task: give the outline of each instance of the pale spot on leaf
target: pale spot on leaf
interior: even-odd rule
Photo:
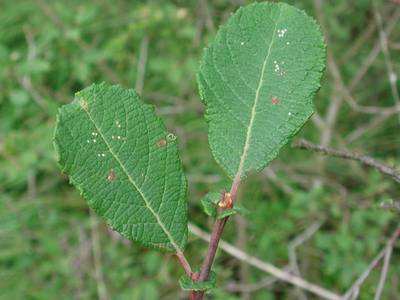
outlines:
[[[167,134],[167,139],[170,141],[175,141],[176,140],[176,136],[172,133],[168,133],[170,134]]]
[[[67,170],[72,182],[81,190],[89,191],[86,198],[96,211],[109,222],[111,226],[130,239],[152,247],[163,247],[169,251],[181,251],[186,243],[185,227],[187,223],[186,212],[186,182],[182,179],[184,175],[175,143],[168,143],[164,125],[159,117],[142,102],[136,93],[118,86],[111,86],[101,84],[91,86],[82,91],[76,101],[61,108],[55,135],[56,150],[61,167]],[[160,138],[166,140],[170,151],[167,156],[154,149],[150,149],[145,141],[152,141],[155,145]],[[129,201],[124,202],[124,210],[119,209],[101,210],[112,203],[120,203],[122,195],[129,194]],[[125,121],[135,118],[139,114],[143,114],[143,122],[138,130],[137,123]],[[91,107],[87,112],[80,107],[80,99],[85,99]],[[151,230],[146,232],[142,230],[148,223],[150,219],[152,223]],[[86,156],[77,163],[69,158],[77,156]],[[124,214],[127,210],[135,212],[127,220]],[[125,142],[128,153],[117,146]],[[167,195],[176,195],[176,198],[165,197],[157,191],[162,191]],[[171,219],[171,208],[177,214]],[[183,203],[179,206],[175,206],[176,199]],[[98,188],[99,181],[103,182],[102,188]],[[157,164],[157,168],[151,168],[152,164]],[[136,213],[140,206],[140,215]],[[81,145],[87,145],[86,150]],[[79,130],[70,130],[75,127]],[[118,194],[115,189],[117,184]]]
[[[117,176],[116,177],[116,172],[112,169],[110,169],[108,173],[107,178],[108,181],[112,181],[116,180]]]
[[[88,109],[88,105],[87,101],[83,100],[82,98],[80,101],[80,105],[83,110],[87,111]]]

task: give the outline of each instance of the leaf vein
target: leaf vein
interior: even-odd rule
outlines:
[[[89,119],[92,123],[96,129],[106,145],[109,151],[114,158],[118,163],[124,172],[128,179],[141,196],[148,210],[152,213],[156,220],[158,224],[162,229],[168,238],[171,244],[177,252],[181,252],[180,248],[179,248],[170,232],[168,231],[166,226],[161,220],[159,216],[150,204],[150,201],[146,197],[146,196],[133,179],[124,165],[112,149],[112,148],[106,139],[104,135],[88,111],[84,109]],[[148,129],[147,132],[148,135]]]
[[[256,114],[256,110],[258,102],[260,96],[260,92],[262,85],[264,81],[264,76],[268,60],[271,53],[272,45],[273,47],[277,26],[277,25],[281,16],[281,6],[279,10],[279,15],[275,23],[273,33],[268,49],[267,53],[264,60],[257,89],[253,103],[252,109],[249,122],[247,129],[246,135],[246,139],[243,150],[238,167],[235,177],[239,176],[240,178],[243,169],[245,160],[246,160],[247,152],[249,151],[251,134],[252,134],[252,129],[254,121]]]

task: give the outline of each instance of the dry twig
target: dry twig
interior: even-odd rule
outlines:
[[[96,218],[90,210],[91,232],[92,246],[94,266],[95,278],[96,279],[98,299],[101,300],[108,300],[109,298],[105,284],[103,270],[102,271],[101,249],[100,240],[98,230],[98,224]]]
[[[300,277],[294,275],[280,269],[269,263],[265,262],[254,256],[252,256],[244,252],[230,244],[222,240],[221,240],[219,244],[219,248],[234,257],[249,264],[256,268],[272,275],[277,278],[281,280],[289,283],[305,290],[318,296],[323,299],[334,300],[341,300],[340,296],[334,293],[319,286],[309,282]],[[210,242],[211,235],[205,232],[195,225],[189,222],[189,231],[196,236],[197,236],[207,242]]]
[[[381,44],[379,40],[378,40],[369,54],[366,59],[361,66],[359,70],[353,77],[350,81],[348,86],[350,91],[353,91],[354,89],[362,79],[365,75],[370,67],[374,62],[378,56],[381,50]],[[400,7],[397,7],[391,17],[390,17],[384,30],[387,36],[391,36],[390,35],[397,24],[400,18]]]
[[[360,288],[362,284],[366,279],[374,268],[376,267],[379,262],[386,254],[389,248],[391,248],[392,249],[397,239],[400,235],[400,227],[395,230],[395,231],[391,237],[388,241],[385,247],[372,261],[368,267],[354,283],[348,291],[344,294],[342,299],[347,300],[351,298],[349,297],[357,297]]]
[[[382,268],[381,276],[379,282],[377,290],[375,295],[374,300],[380,300],[386,279],[387,273],[388,273],[389,265],[390,260],[393,248],[394,247],[387,247],[385,254],[383,267]]]
[[[371,157],[354,153],[347,150],[343,150],[326,147],[319,145],[313,144],[303,139],[299,139],[292,144],[296,148],[310,150],[322,153],[326,155],[342,158],[350,160],[358,161],[365,165],[369,167],[375,168],[377,170],[382,174],[390,177],[396,181],[400,183],[400,173],[395,169]]]
[[[137,72],[137,76],[135,85],[135,89],[139,95],[142,95],[143,90],[145,73],[146,69],[146,66],[148,55],[149,38],[146,35],[142,40],[140,46],[140,50],[139,54]]]
[[[320,222],[315,222],[310,226],[302,233],[291,241],[288,248],[289,250],[289,257],[291,269],[297,276],[301,276],[300,270],[297,259],[296,249],[302,244],[312,237],[321,226],[324,223]],[[307,299],[306,295],[305,294],[302,290],[297,288],[296,291],[298,294],[298,298],[301,299]]]
[[[376,21],[378,25],[379,33],[379,38],[381,46],[382,51],[384,55],[385,64],[387,71],[392,94],[395,105],[400,106],[400,98],[399,91],[397,87],[397,76],[395,72],[394,73],[394,68],[391,59],[390,53],[388,47],[388,40],[386,32],[384,31],[382,17],[376,7],[374,7],[374,13]],[[398,117],[400,122],[400,114]]]

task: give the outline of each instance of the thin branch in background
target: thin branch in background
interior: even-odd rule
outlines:
[[[209,5],[207,0],[200,0],[199,2],[201,14],[202,14],[202,19],[205,20],[205,24],[209,32],[212,33],[215,31],[215,27],[214,24],[210,11]]]
[[[394,201],[391,199],[386,201],[381,202],[379,206],[384,209],[390,210],[393,211],[400,213],[400,201]]]
[[[271,166],[267,168],[262,173],[272,182],[285,193],[289,195],[293,195],[294,192],[291,186],[287,184],[277,176],[277,175]]]
[[[190,174],[190,172],[187,176],[189,182],[192,183],[215,184],[221,181],[221,176],[219,175],[210,175],[194,174]]]
[[[347,150],[343,150],[326,147],[319,145],[313,144],[303,139],[299,139],[293,143],[293,147],[303,149],[314,151],[322,153],[326,155],[342,158],[350,160],[358,161],[367,166],[373,168],[377,170],[382,174],[390,177],[396,181],[400,183],[400,173],[395,169],[371,157],[354,153]]]
[[[226,285],[224,289],[225,290],[229,292],[242,292],[253,293],[259,290],[270,287],[280,279],[275,278],[277,277],[271,276],[267,276],[258,282],[250,284],[243,284],[236,282],[231,282]],[[285,268],[282,270],[287,271],[291,270],[289,269],[291,268]]]
[[[145,74],[148,55],[148,52],[149,40],[148,36],[144,36],[141,42],[140,46],[138,62],[137,73],[136,81],[135,85],[135,89],[139,95],[142,95],[144,84],[144,80]]]
[[[27,55],[27,60],[30,62],[34,61],[36,59],[37,55],[37,48],[35,44],[34,37],[32,31],[26,26],[24,26],[23,29],[25,39],[27,43],[28,48]]]
[[[158,114],[163,115],[175,115],[183,113],[188,110],[188,108],[180,105],[175,105],[177,106],[169,106],[156,108]]]
[[[316,127],[321,130],[325,127],[325,123],[324,121],[318,112],[316,112],[312,115],[311,120]]]
[[[355,299],[354,297],[357,297],[360,288],[364,281],[365,281],[372,271],[378,264],[382,258],[386,255],[389,248],[393,248],[394,245],[397,239],[399,238],[400,234],[400,227],[396,229],[391,237],[387,242],[385,247],[378,254],[372,261],[368,267],[354,283],[347,292],[343,295],[342,300]]]
[[[321,135],[321,144],[325,146],[326,146],[330,145],[334,131],[335,126],[338,114],[339,111],[343,101],[343,98],[339,96],[334,92],[332,96],[332,100],[325,117],[325,128],[322,130]]]
[[[79,244],[78,242],[78,247],[71,245],[73,249],[72,260],[72,267],[77,284],[77,285],[73,292],[74,299],[83,299],[85,288],[85,284],[84,277],[87,272],[91,267],[90,258],[92,250],[91,239],[87,237],[86,232],[82,223],[77,222],[76,224],[73,224],[73,228],[77,233]]]
[[[324,146],[328,146],[330,145],[335,134],[337,120],[339,115],[340,110],[344,101],[344,97],[340,91],[340,84],[335,76],[334,71],[335,60],[332,52],[328,47],[327,52],[328,72],[333,81],[330,97],[329,105],[324,116],[324,125],[320,132],[320,143]],[[325,16],[324,5],[324,1],[320,0],[313,0],[315,14],[324,36],[327,44],[330,44],[330,35],[326,25],[327,24]],[[322,174],[325,163],[324,157],[317,157],[317,167]],[[317,176],[313,181],[313,186],[317,187],[322,185],[322,180]]]
[[[355,42],[354,42],[352,46],[348,48],[342,56],[338,61],[339,65],[345,63],[353,57],[360,53],[360,48],[365,45],[374,33],[376,29],[376,23],[372,21],[370,21],[367,26],[362,32]]]
[[[353,91],[356,86],[360,83],[367,72],[378,56],[381,50],[381,45],[379,40],[378,40],[356,74],[353,76],[348,85],[350,91]],[[400,18],[400,7],[398,6],[392,15],[389,19],[386,27],[384,31],[388,37],[390,35],[397,24]]]
[[[388,47],[388,40],[387,35],[383,28],[382,16],[380,14],[375,5],[373,5],[374,9],[374,15],[378,26],[379,32],[379,38],[381,46],[382,51],[384,55],[385,64],[387,71],[393,99],[396,105],[400,107],[400,99],[399,92],[397,86],[397,76],[394,70],[390,54]],[[399,123],[400,121],[400,115],[398,115]]]
[[[37,190],[37,183],[36,172],[33,170],[28,173],[27,182],[27,194],[30,200],[36,200]]]
[[[24,77],[17,77],[17,80],[21,86],[32,98],[37,104],[39,107],[44,108],[45,106],[43,99],[43,98],[35,89],[32,84],[30,77],[26,76],[22,76]]]
[[[219,244],[219,248],[234,257],[249,264],[256,268],[272,275],[280,280],[286,282],[303,289],[313,294],[318,296],[323,299],[334,300],[341,300],[341,297],[339,295],[307,281],[302,278],[280,269],[269,263],[265,262],[254,256],[252,256],[244,252],[232,245],[222,240],[221,240]],[[211,235],[202,230],[194,224],[189,223],[189,231],[196,236],[207,242],[210,242]]]
[[[393,248],[393,244],[391,247],[387,247],[386,252],[384,258],[384,263],[382,269],[381,275],[376,293],[374,299],[375,300],[380,300],[383,290],[387,275],[389,267],[389,264]]]
[[[45,104],[42,96],[38,93],[34,87],[33,88],[32,82],[30,77],[26,75],[24,76],[20,76],[16,75],[17,79],[17,80],[23,89],[29,94],[39,107],[44,108]],[[32,62],[36,59],[37,53],[36,46],[34,41],[34,37],[31,31],[26,27],[25,26],[23,31],[27,45],[27,60],[28,62]]]
[[[380,128],[380,125],[386,121],[390,115],[378,115],[364,125],[360,125],[346,136],[345,139],[346,143],[349,144],[353,142],[358,139],[366,133],[373,129]]]
[[[336,86],[346,101],[353,110],[360,113],[371,114],[375,114],[392,115],[400,112],[400,106],[398,102],[392,107],[367,106],[363,106],[358,104],[354,99],[350,91],[346,85],[345,85],[340,72],[339,68],[331,56],[328,60],[328,66],[331,73],[335,80]]]
[[[332,52],[328,49],[327,53],[328,59],[328,71],[332,76],[335,81],[335,84],[332,92],[330,104],[325,115],[324,122],[324,126],[321,131],[321,139],[320,141],[322,145],[327,146],[330,144],[334,131],[334,129],[338,114],[343,101],[343,97],[338,92],[338,85],[337,80],[333,73],[332,67],[332,63],[334,60]],[[330,41],[329,31],[326,28],[326,22],[323,7],[323,0],[314,0],[314,8],[317,20],[320,25],[326,41],[329,45]]]
[[[197,12],[197,16],[195,30],[192,40],[192,44],[194,48],[198,48],[201,44],[202,40],[202,36],[205,28],[206,29],[207,29],[209,33],[213,34],[215,30],[215,28],[212,16],[210,12],[210,10],[209,5],[207,0],[200,0],[199,2],[198,0]]]
[[[203,32],[204,22],[201,16],[198,16],[196,20],[196,24],[195,29],[192,40],[192,44],[193,48],[197,49],[200,45],[201,43],[202,34]]]
[[[248,237],[247,230],[247,221],[243,216],[239,215],[235,215],[234,220],[236,227],[237,238],[236,239],[236,245],[240,250],[245,251],[247,250],[247,241]],[[248,281],[249,277],[249,268],[248,264],[245,263],[240,261],[239,264],[239,275],[240,283],[245,285]],[[251,295],[250,293],[246,291],[242,291],[241,296],[241,300],[249,300],[251,299]]]
[[[392,42],[390,42],[388,46],[389,46],[389,48],[396,50],[400,50],[400,43]]]
[[[157,102],[167,101],[175,105],[177,104],[182,105],[187,102],[187,100],[183,98],[178,96],[168,95],[163,93],[152,91],[146,91],[144,95],[144,96],[146,99],[150,99]]]
[[[98,298],[100,300],[107,300],[109,299],[104,279],[104,275],[102,269],[101,248],[99,235],[98,230],[98,223],[94,214],[90,209],[90,223],[91,231],[92,249],[94,265],[95,279],[96,279]]]
[[[291,241],[290,242],[288,247],[290,266],[295,275],[300,276],[301,276],[300,269],[298,263],[296,252],[297,247],[301,245],[313,236],[323,224],[323,222],[315,222],[310,226],[301,234],[295,238]],[[296,288],[296,293],[298,294],[298,298],[301,299],[305,300],[308,298],[307,297],[303,291],[302,289]]]

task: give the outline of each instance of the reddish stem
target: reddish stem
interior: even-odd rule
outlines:
[[[229,216],[225,217],[226,218],[216,220],[213,227],[210,240],[208,249],[207,254],[203,262],[199,278],[197,281],[203,281],[207,280],[213,263],[215,258],[216,250],[217,252],[219,242],[221,238],[225,225],[229,218]],[[240,185],[240,175],[236,175],[232,184],[230,191],[230,196],[233,202],[237,196],[237,192]],[[190,292],[190,299],[202,299],[204,295],[204,292]],[[221,212],[222,211],[227,208],[220,208]]]
[[[193,273],[191,269],[191,267],[189,263],[183,253],[184,252],[177,252],[176,255],[179,261],[179,262],[183,268],[186,274],[191,278]]]

